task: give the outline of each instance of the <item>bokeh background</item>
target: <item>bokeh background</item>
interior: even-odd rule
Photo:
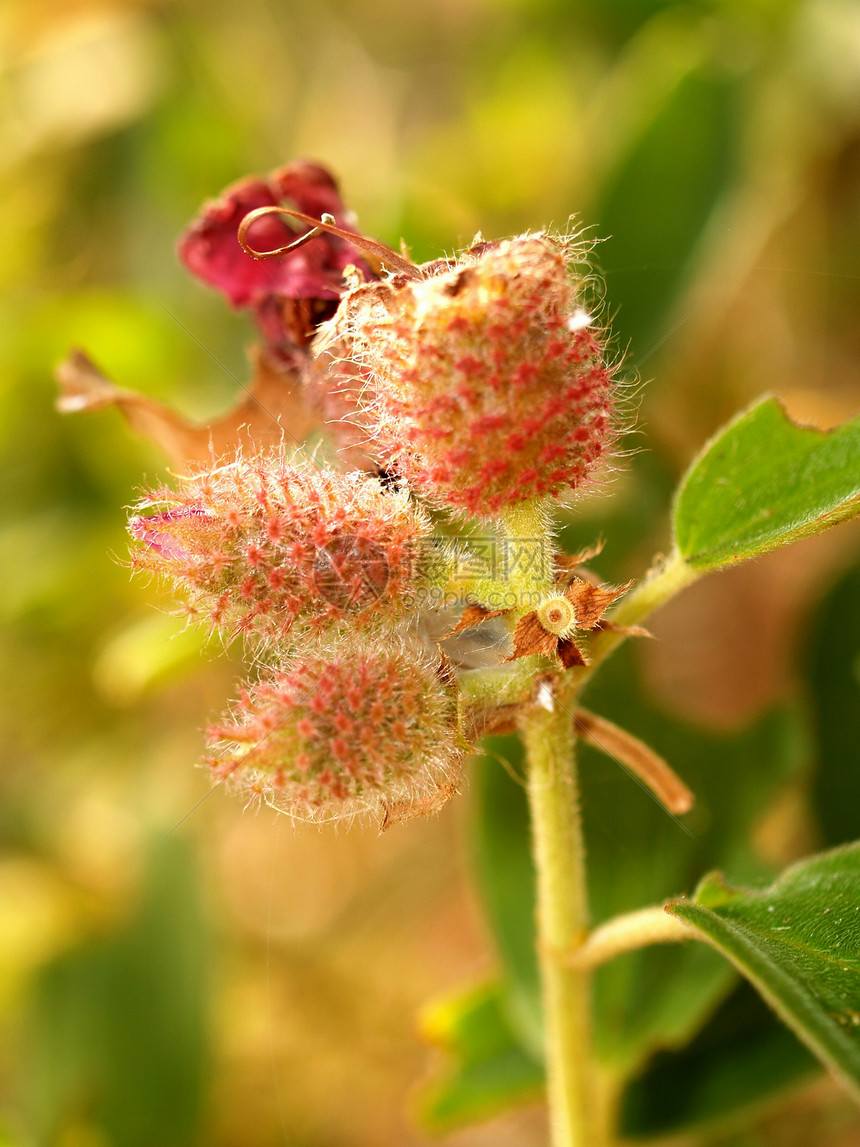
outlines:
[[[0,7],[0,434],[3,494],[0,503],[0,739],[0,1142],[5,1147],[377,1147],[431,1143],[409,1115],[416,1088],[440,1056],[421,1042],[414,1017],[428,999],[491,974],[497,960],[470,873],[471,790],[433,819],[387,832],[300,829],[268,812],[247,813],[196,769],[204,727],[231,697],[238,665],[181,628],[159,588],[131,582],[123,564],[125,510],[143,481],[166,474],[164,457],[128,432],[116,411],[60,418],[51,370],[72,344],[86,347],[112,378],[205,421],[236,401],[252,326],[179,268],[173,244],[202,202],[235,179],[307,155],[334,169],[364,231],[396,247],[403,236],[417,261],[457,249],[479,231],[491,238],[578,219],[602,239],[595,253],[627,374],[640,380],[638,429],[598,496],[583,499],[564,536],[608,539],[602,574],[637,577],[668,539],[666,511],[674,481],[708,433],[763,391],[776,392],[798,419],[829,427],[860,410],[860,7],[852,0],[455,0],[177,1],[6,0]],[[858,530],[851,525],[698,586],[658,617],[642,669],[665,708],[709,727],[735,728],[780,698],[821,713],[836,692],[843,707],[824,723],[839,761],[857,762],[848,720],[860,702]],[[728,1145],[857,1143],[855,1118],[825,1082],[803,1092],[787,1122],[765,1111],[718,1141]],[[794,786],[762,829],[763,847],[785,862],[823,840]],[[450,1147],[542,1143],[540,1105],[437,1139]],[[860,834],[850,781],[840,777],[830,841]],[[833,659],[816,644],[822,617],[848,644],[837,679],[826,678]]]

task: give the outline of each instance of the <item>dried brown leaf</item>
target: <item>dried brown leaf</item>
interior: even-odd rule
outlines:
[[[208,425],[195,425],[168,407],[144,395],[120,388],[107,378],[84,352],[76,349],[55,369],[60,391],[56,406],[64,413],[118,407],[133,430],[152,441],[163,450],[177,467],[185,469],[196,463],[209,463],[212,459],[231,454],[240,446],[256,450],[286,440],[300,445],[320,419],[304,393],[305,387],[299,372],[276,364],[263,353],[254,353],[252,381],[238,404],[222,418]]]

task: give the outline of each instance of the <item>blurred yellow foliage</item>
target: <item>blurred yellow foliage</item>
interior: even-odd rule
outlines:
[[[464,801],[379,839],[361,831],[330,836],[246,815],[192,767],[231,686],[231,669],[201,653],[200,635],[151,610],[169,605],[160,590],[141,587],[109,555],[125,556],[124,508],[165,466],[152,448],[130,437],[112,412],[61,421],[53,411],[52,367],[72,343],[84,344],[115,379],[202,418],[232,404],[245,377],[250,325],[180,271],[174,240],[203,200],[239,177],[308,154],[335,169],[365,232],[428,259],[468,241],[580,220],[594,229],[619,351],[645,380],[640,418],[649,448],[582,508],[571,534],[616,538],[615,577],[638,576],[665,539],[665,509],[672,479],[705,435],[758,392],[777,390],[803,418],[829,425],[860,407],[860,7],[848,0],[712,0],[706,3],[438,0],[406,6],[394,0],[290,4],[262,1],[7,4],[0,8],[0,282],[4,296],[0,335],[0,595],[4,765],[0,780],[0,1033],[11,1050],[0,1059],[0,1140],[21,1147],[151,1147],[153,1142],[258,1147],[278,1141],[356,1147],[429,1143],[404,1115],[404,1098],[426,1066],[411,1016],[426,997],[490,973],[495,959],[464,870]],[[790,641],[820,578],[840,562],[857,533],[846,532],[738,571],[665,616],[650,670],[664,697],[698,718],[728,724],[785,692]],[[542,1143],[541,1115],[530,1113],[444,1138],[449,1147]],[[145,1049],[176,1045],[190,1076],[160,1075]],[[118,1117],[117,1108],[156,1112],[162,1135]],[[779,1125],[760,1142],[787,1144]],[[725,625],[727,593],[737,621]]]

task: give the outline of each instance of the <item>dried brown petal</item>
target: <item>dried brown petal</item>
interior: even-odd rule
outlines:
[[[442,649],[438,648],[440,660],[436,668],[436,675],[445,685],[453,689],[456,689],[456,674],[452,663]]]
[[[536,611],[532,611],[522,617],[517,624],[514,635],[514,653],[505,660],[509,661],[535,654],[542,654],[548,656],[555,654],[559,640],[557,636],[545,630],[538,619]]]
[[[460,619],[455,627],[445,634],[442,640],[475,626],[488,619],[502,615],[511,611],[507,609],[501,609],[491,610],[479,604],[471,604],[466,606]]]
[[[593,629],[601,619],[604,611],[629,589],[635,583],[631,581],[620,587],[606,587],[596,586],[577,578],[566,592],[565,596],[574,605],[576,616],[576,627],[582,629]]]
[[[570,637],[559,641],[557,653],[565,669],[588,665],[587,660],[583,652],[577,644]]]
[[[572,573],[602,552],[605,543],[600,539],[597,543],[574,554],[568,554],[558,553],[554,555],[554,565],[559,576]]]

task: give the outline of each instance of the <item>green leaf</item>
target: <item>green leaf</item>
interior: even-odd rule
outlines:
[[[764,398],[734,420],[708,443],[682,480],[674,505],[673,520],[676,550],[689,566],[698,571],[711,570],[747,559],[821,531],[860,512],[860,417],[835,430],[825,432],[793,423],[775,398]]]
[[[860,566],[850,570],[828,596],[811,625],[812,635],[803,662],[811,691],[810,706],[817,750],[817,764],[812,791],[813,802],[826,846],[860,839],[860,728],[856,719],[860,709]]]
[[[780,1017],[860,1101],[860,842],[801,862],[788,869],[772,887],[758,891],[736,891],[707,879],[704,898],[697,893],[695,901],[675,901],[668,907],[672,914],[689,923],[746,976]]]
[[[47,966],[37,985],[29,1042],[33,1057],[27,1065],[26,1088],[35,1142],[54,1143],[66,1139],[66,1130],[85,1114],[99,1139],[129,1147],[150,1147],[154,1143],[182,1147],[196,1143],[206,1070],[206,938],[199,901],[199,883],[186,843],[171,837],[153,847],[141,903],[129,924],[118,934],[87,943]]]
[[[702,1127],[713,1128],[738,1122],[753,1107],[762,1107],[820,1069],[815,1059],[765,1005],[747,982],[741,982],[688,1046],[679,1050],[660,1052],[625,1090],[620,1123],[626,1138],[654,1138]]]
[[[737,140],[735,111],[738,92],[736,77],[723,76],[711,60],[704,64],[690,60],[694,69],[681,76],[664,101],[658,101],[654,113],[612,174],[600,202],[592,211],[599,235],[608,236],[599,248],[600,267],[607,284],[607,296],[617,310],[616,329],[623,344],[629,346],[633,363],[644,360],[667,333],[674,307],[695,266],[697,249],[712,212],[732,180]],[[699,55],[694,27],[685,34],[680,26],[672,30],[685,42],[685,53]],[[667,68],[677,68],[677,59],[667,60]]]
[[[485,1119],[514,1104],[531,1100],[540,1095],[544,1086],[543,1066],[522,1048],[508,1019],[506,990],[502,984],[491,983],[428,1004],[419,1018],[422,1035],[455,1060],[420,1090],[417,1103],[417,1116],[429,1131],[444,1132],[461,1125]]]
[[[473,822],[473,855],[486,912],[504,964],[509,974],[509,993],[513,1019],[523,1043],[536,1055],[542,1055],[543,1042],[539,975],[535,952],[534,920],[536,908],[535,875],[531,854],[529,815],[524,788],[513,780],[513,776],[522,776],[524,767],[522,746],[516,736],[486,738],[484,744],[487,755],[473,762],[473,777],[476,793],[476,815]]]

